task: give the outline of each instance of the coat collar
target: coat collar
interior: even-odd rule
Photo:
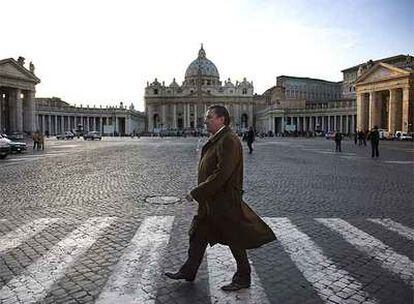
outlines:
[[[227,133],[229,131],[229,127],[227,126],[225,126],[221,129],[220,129],[217,133],[210,137],[208,141],[212,143],[216,142],[219,138],[223,136],[223,134]]]
[[[215,143],[216,141],[227,133],[229,132],[230,128],[227,126],[225,126],[221,131],[217,133],[213,136],[209,138],[209,139],[204,145],[202,149],[201,155],[201,159],[203,157],[207,149]]]

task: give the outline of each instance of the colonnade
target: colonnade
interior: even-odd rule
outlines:
[[[82,125],[85,131],[98,131],[103,134],[105,125],[114,125],[114,131],[118,133],[123,133],[130,134],[129,125],[124,117],[102,116],[77,115],[59,114],[38,114],[37,116],[37,129],[43,133],[48,132],[50,136],[60,134],[66,131],[71,131],[76,129],[78,125]]]
[[[363,130],[370,130],[375,126],[386,129],[392,134],[398,131],[408,132],[413,123],[413,111],[412,106],[413,100],[410,104],[410,92],[408,87],[401,88],[395,88],[378,91],[372,90],[365,92],[357,92],[357,115],[358,119],[357,124],[357,128]]]
[[[337,131],[347,134],[355,132],[356,124],[356,115],[349,114],[325,115],[308,115],[301,114],[297,115],[270,116],[267,121],[267,126],[262,126],[264,132],[270,130],[275,133],[282,133],[286,130],[290,131],[286,126],[295,126],[294,129],[299,132],[307,132],[324,131],[322,132]]]

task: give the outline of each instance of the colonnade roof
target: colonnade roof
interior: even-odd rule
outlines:
[[[22,65],[12,58],[5,58],[7,59],[0,60],[0,76],[2,76],[8,78],[17,79],[36,84],[40,83],[40,79],[39,78],[35,76],[35,74],[28,70]]]

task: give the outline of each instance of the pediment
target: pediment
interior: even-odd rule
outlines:
[[[17,79],[33,83],[39,83],[40,79],[38,78],[32,73],[22,66],[16,62],[15,63],[14,59],[10,58],[11,59],[5,59],[0,61],[0,76],[4,77],[9,78]]]
[[[383,63],[378,63],[370,69],[360,76],[356,83],[358,84],[365,83],[370,83],[387,80],[401,77],[408,76],[409,72],[400,68],[395,67],[391,65]]]

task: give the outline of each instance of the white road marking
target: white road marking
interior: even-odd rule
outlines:
[[[15,248],[19,246],[27,240],[31,238],[37,234],[48,226],[58,221],[58,218],[40,218],[24,225],[8,233],[4,236],[0,238],[0,255],[7,251],[11,249]]]
[[[412,241],[414,241],[414,229],[410,228],[386,218],[387,219],[367,219],[370,221],[381,225],[392,231],[397,233],[406,238]]]
[[[143,303],[147,304],[151,303],[155,303],[156,293],[156,283],[161,271],[161,267],[160,262],[165,249],[169,241],[171,231],[174,219],[174,216],[152,216],[146,218],[139,228],[121,257],[113,273],[112,273],[98,299],[95,303],[135,303],[139,304]]]
[[[236,292],[223,292],[220,287],[231,282],[233,276],[236,271],[236,263],[228,246],[217,244],[207,249],[207,257],[209,277],[210,294],[212,303],[225,303],[229,304],[236,303],[258,303],[265,304],[270,303],[257,275],[252,264],[251,267],[251,287],[247,289],[243,289]]]
[[[30,303],[34,303],[39,301],[46,297],[49,289],[52,285],[64,275],[65,270],[69,268],[77,258],[81,256],[95,241],[105,230],[112,222],[114,218],[92,218],[68,235],[69,236],[61,241],[50,250],[46,255],[27,267],[25,271],[20,275],[15,277],[6,284],[0,291],[0,299],[7,299],[6,302]]]
[[[384,163],[397,164],[414,164],[414,161],[384,161]]]
[[[333,303],[329,299],[341,291],[347,293],[342,299],[341,303],[353,303],[361,297],[367,299],[365,303],[377,303],[377,300],[362,290],[362,284],[349,273],[343,269],[339,269],[335,266],[335,262],[326,257],[323,252],[307,235],[303,233],[287,218],[265,218],[266,222],[276,234],[283,247],[297,267],[302,273],[305,278],[313,287],[321,299],[326,303]]]
[[[381,264],[383,268],[396,274],[405,282],[414,288],[414,264],[408,257],[395,252],[388,246],[379,240],[350,224],[344,220],[337,218],[323,219],[321,218],[316,220],[324,225],[340,234],[345,240],[363,252],[376,259]]]

